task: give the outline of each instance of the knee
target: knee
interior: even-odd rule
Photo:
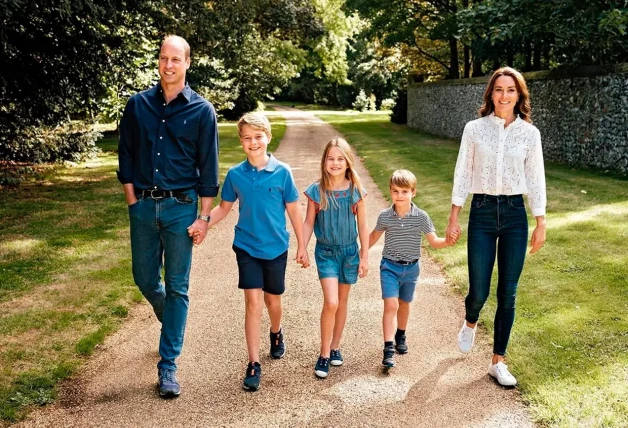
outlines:
[[[247,314],[248,313],[255,314],[259,313],[261,316],[263,306],[262,303],[261,299],[250,298],[245,301],[247,302],[245,306]]]
[[[384,302],[384,311],[387,313],[395,313],[398,311],[399,307],[399,300],[394,298],[390,298],[392,299],[385,299]]]
[[[515,293],[509,294],[502,294],[501,296],[499,293],[497,297],[498,309],[507,310],[513,310],[515,309],[516,301],[516,295]]]
[[[275,311],[281,309],[282,305],[281,302],[281,298],[280,296],[276,296],[268,297],[270,296],[265,296],[265,302],[266,308],[270,311]]]
[[[327,312],[331,312],[335,313],[337,310],[339,306],[339,301],[336,299],[326,299],[324,302],[323,311]]]

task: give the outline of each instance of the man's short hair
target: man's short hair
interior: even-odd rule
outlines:
[[[395,186],[400,188],[407,189],[416,190],[416,186],[417,182],[415,175],[411,172],[404,169],[400,169],[393,172],[390,177],[389,182],[389,187]]]
[[[160,51],[166,41],[173,39],[182,42],[184,48],[185,58],[190,58],[190,47],[187,41],[183,38],[179,36],[175,35],[166,35],[162,41],[162,42],[160,46]]]
[[[260,112],[251,112],[245,114],[238,120],[237,125],[239,134],[241,135],[241,131],[243,126],[248,125],[257,130],[261,130],[265,132],[270,139],[271,135],[271,126],[267,116]]]

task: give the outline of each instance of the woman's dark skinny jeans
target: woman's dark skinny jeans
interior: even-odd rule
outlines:
[[[468,232],[468,246],[469,292],[465,300],[466,320],[472,324],[476,323],[489,294],[491,278],[496,256],[498,265],[497,306],[494,323],[494,354],[503,355],[505,354],[514,320],[516,293],[519,278],[523,268],[527,248],[528,228],[527,215],[522,195],[498,196],[475,194],[472,199]]]

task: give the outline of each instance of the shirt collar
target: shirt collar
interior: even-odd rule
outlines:
[[[183,89],[177,96],[178,97],[180,93],[189,103],[190,100],[192,95],[192,91],[187,81]],[[160,95],[163,99],[163,91],[161,87],[161,83],[159,81],[153,88],[153,92],[155,96]]]
[[[263,170],[270,172],[274,172],[278,165],[278,160],[270,153],[268,153],[269,157],[269,159],[266,165],[262,170]],[[249,163],[248,158],[243,164],[245,171],[255,170],[256,168],[252,165]]]
[[[411,207],[409,213],[405,215],[408,216],[418,216],[419,214],[419,210],[417,206],[412,202],[411,203]],[[398,215],[395,210],[394,208],[394,204],[392,204],[390,208],[390,212],[392,217],[398,217]]]
[[[505,119],[500,118],[495,115],[493,111],[488,117],[492,122],[500,125],[503,127],[505,123]],[[515,114],[516,118],[515,119],[509,126],[516,125],[522,121],[520,120],[522,120],[518,114]]]

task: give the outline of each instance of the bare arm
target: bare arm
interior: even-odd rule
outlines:
[[[200,245],[206,237],[207,233],[209,227],[207,222],[203,220],[197,219],[188,227],[188,233],[193,239],[193,243],[196,245]],[[215,197],[201,197],[201,208],[200,215],[209,215],[214,198]]]
[[[437,249],[445,248],[446,247],[454,244],[455,241],[449,241],[448,242],[446,238],[439,238],[434,231],[425,235],[431,247]],[[457,236],[455,234],[451,236]]]
[[[383,231],[379,231],[373,230],[369,235],[369,248],[371,248],[380,238],[384,232]]]
[[[308,198],[308,202],[305,220],[303,224],[303,232],[304,244],[307,248],[313,232],[316,215],[316,204]]]
[[[357,203],[357,216],[358,236],[360,243],[360,254],[359,273],[359,277],[363,278],[367,276],[369,268],[368,259],[369,241],[368,224],[367,219],[366,206],[363,200],[362,200]]]
[[[221,200],[220,204],[213,208],[210,213],[210,221],[208,224],[208,228],[214,226],[226,217],[230,212],[234,202],[230,202],[223,200]]]
[[[304,240],[303,227],[303,221],[300,207],[297,200],[296,202],[286,203],[286,210],[296,236],[298,248],[297,247],[296,261],[304,267],[309,266],[309,262],[306,247]]]

